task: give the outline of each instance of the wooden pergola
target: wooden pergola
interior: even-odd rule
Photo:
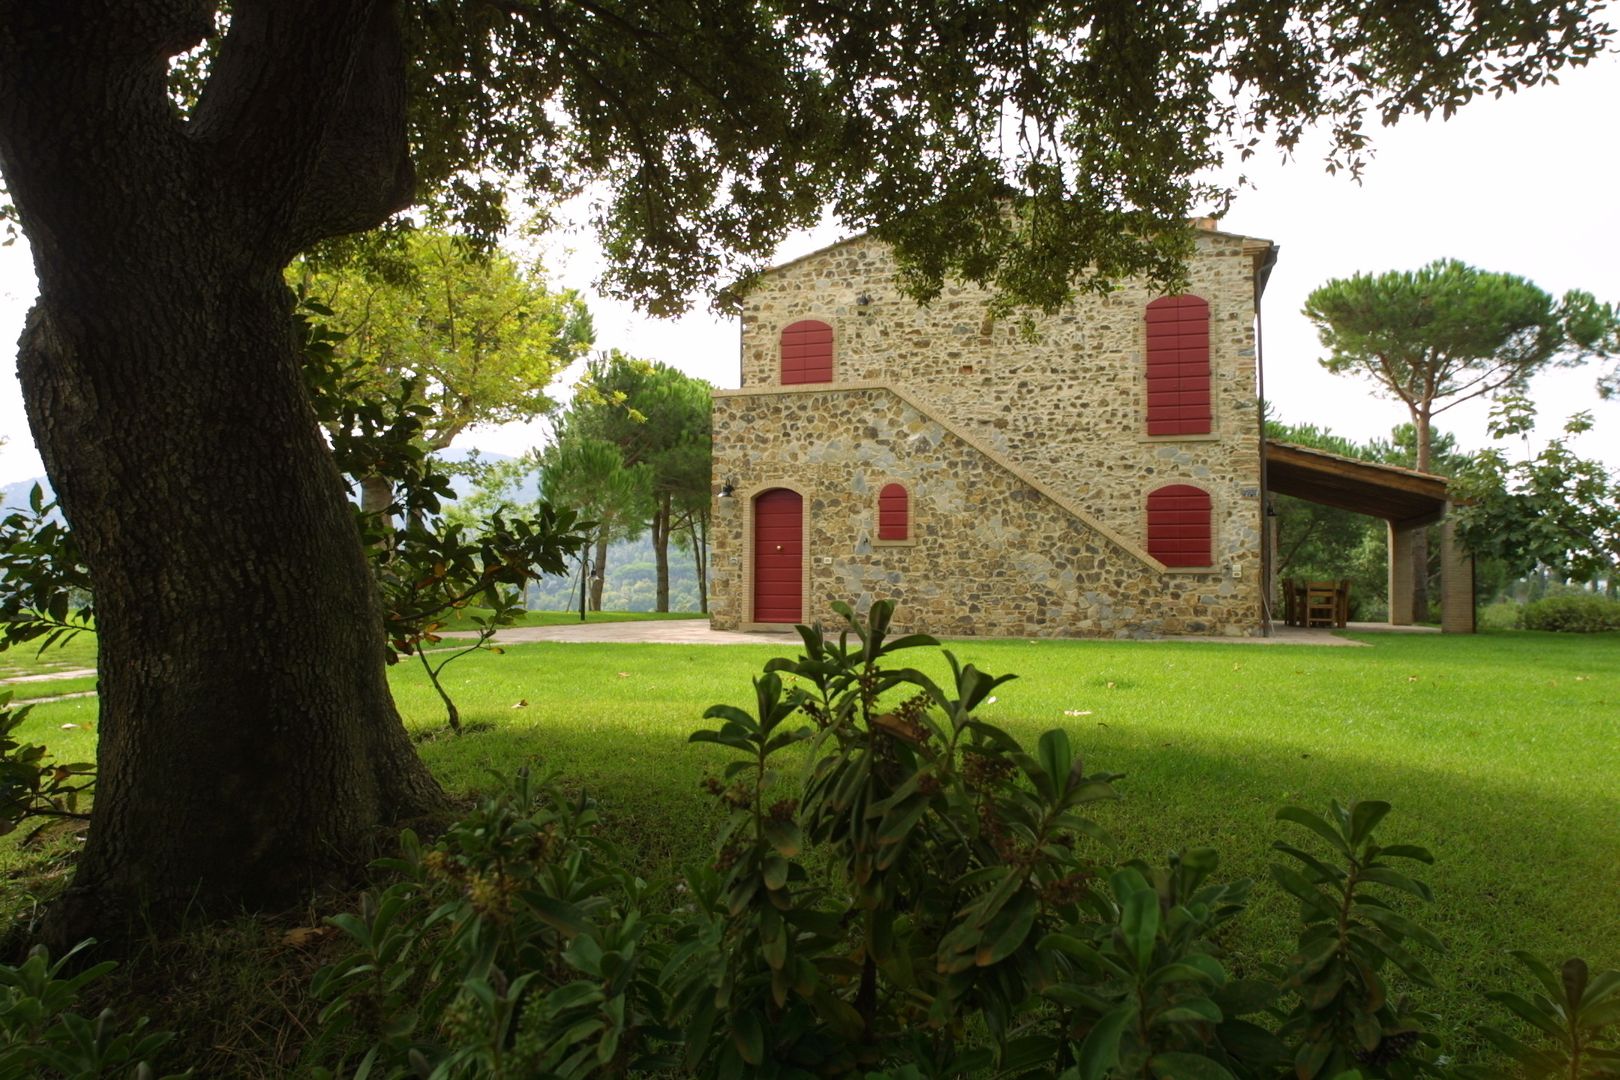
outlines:
[[[1398,467],[1367,462],[1293,444],[1265,440],[1265,487],[1272,492],[1384,519],[1389,531],[1389,579],[1390,624],[1410,625],[1415,621],[1412,607],[1413,563],[1412,536],[1417,530],[1445,521],[1450,502],[1447,478]],[[1441,536],[1441,591],[1442,631],[1474,633],[1473,559],[1459,547],[1448,522]],[[1267,529],[1267,566],[1271,567],[1275,539]]]

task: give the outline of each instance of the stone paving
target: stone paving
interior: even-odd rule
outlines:
[[[799,644],[797,634],[792,632],[744,632],[712,629],[707,619],[695,619],[577,624],[563,626],[519,627],[503,630],[494,638],[499,645],[541,641],[588,643],[719,644]],[[1275,624],[1270,638],[1249,637],[1170,636],[1144,640],[1245,645],[1286,645],[1362,647],[1367,643],[1351,640],[1326,629],[1306,629]],[[1345,630],[1358,633],[1392,632],[1415,633],[1438,633],[1433,627],[1394,627],[1381,623],[1350,623]],[[444,637],[471,637],[466,633],[451,633]]]

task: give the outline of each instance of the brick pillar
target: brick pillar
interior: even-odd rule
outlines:
[[[1412,600],[1413,572],[1412,530],[1398,529],[1394,522],[1388,522],[1388,593],[1389,621],[1391,625],[1412,625],[1414,621]]]
[[[1441,631],[1448,633],[1475,633],[1474,574],[1474,561],[1472,555],[1465,551],[1457,541],[1453,522],[1448,518],[1441,529]]]

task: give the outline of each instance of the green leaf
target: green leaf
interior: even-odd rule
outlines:
[[[1122,906],[1120,927],[1128,946],[1135,957],[1138,970],[1146,970],[1151,962],[1156,943],[1160,917],[1159,897],[1152,889],[1144,889],[1131,894]]]
[[[1102,1080],[1119,1063],[1119,1045],[1126,1026],[1136,1015],[1135,1004],[1127,1003],[1108,1013],[1098,1020],[1084,1040],[1080,1049],[1078,1065],[1081,1080]]]
[[[1563,1026],[1556,1018],[1519,995],[1511,992],[1493,991],[1486,994],[1488,999],[1505,1006],[1521,1019],[1533,1025],[1561,1042],[1567,1043],[1568,1035]]]
[[[1363,868],[1360,873],[1360,877],[1363,882],[1371,882],[1384,885],[1401,890],[1429,902],[1433,902],[1433,893],[1426,884],[1406,876],[1386,867],[1373,866]]]
[[[1389,803],[1375,800],[1365,800],[1352,803],[1350,818],[1350,843],[1358,847],[1369,838],[1372,832],[1392,808]]]
[[[1212,987],[1220,981],[1210,972],[1186,963],[1175,962],[1160,967],[1152,972],[1144,984],[1151,990],[1171,982],[1198,982]]]
[[[744,1062],[757,1066],[763,1064],[765,1059],[765,1047],[764,1032],[758,1015],[750,1010],[736,1015],[732,1021],[732,1035],[733,1043]]]
[[[777,855],[770,855],[764,860],[763,871],[763,877],[766,887],[773,891],[780,890],[787,882],[791,863]]]
[[[1338,916],[1338,907],[1316,886],[1290,867],[1274,864],[1269,867],[1273,879],[1287,891],[1301,901],[1309,912],[1322,919],[1335,920]]]
[[[569,937],[586,933],[591,929],[591,923],[581,909],[570,903],[556,899],[534,890],[523,893],[524,900],[542,920]]]
[[[1073,761],[1073,755],[1067,732],[1062,729],[1052,729],[1043,733],[1038,740],[1037,757],[1042,767],[1060,791],[1065,789]]]
[[[1391,936],[1408,938],[1435,951],[1444,951],[1444,944],[1431,932],[1390,909],[1357,902],[1352,909],[1353,913],[1373,923]]]
[[[1278,810],[1275,815],[1277,819],[1303,825],[1329,842],[1334,848],[1347,857],[1352,856],[1352,851],[1341,835],[1320,816],[1302,807],[1288,806]]]
[[[1179,1052],[1156,1054],[1147,1062],[1154,1075],[1162,1080],[1234,1080],[1233,1075],[1221,1065],[1198,1054]]]
[[[1159,1012],[1153,1018],[1152,1024],[1198,1022],[1217,1024],[1223,1020],[1223,1016],[1217,1005],[1207,998],[1192,998],[1179,1001]]]
[[[901,804],[888,812],[884,817],[878,831],[877,841],[879,845],[896,844],[905,839],[928,807],[928,798],[924,796],[913,796],[911,801]]]
[[[1431,865],[1434,861],[1433,855],[1425,848],[1415,845],[1399,844],[1380,848],[1378,852],[1378,857],[1396,857],[1410,859]]]
[[[1004,909],[998,917],[986,931],[987,941],[981,943],[976,953],[975,962],[977,966],[984,967],[998,963],[1010,956],[1025,942],[1032,928],[1039,907],[1037,898],[1032,892],[1024,892],[1018,897],[1018,902]]]
[[[763,836],[782,857],[791,858],[798,856],[803,851],[803,835],[798,823],[788,820],[766,819],[762,829]]]
[[[1369,931],[1360,927],[1352,927],[1348,933],[1351,939],[1380,952],[1410,977],[1421,984],[1430,987],[1436,985],[1433,977],[1425,965],[1400,945],[1381,933]]]

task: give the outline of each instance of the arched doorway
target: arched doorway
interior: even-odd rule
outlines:
[[[757,623],[799,623],[803,621],[803,501],[799,493],[784,488],[763,491],[754,499],[753,514],[753,621]]]

